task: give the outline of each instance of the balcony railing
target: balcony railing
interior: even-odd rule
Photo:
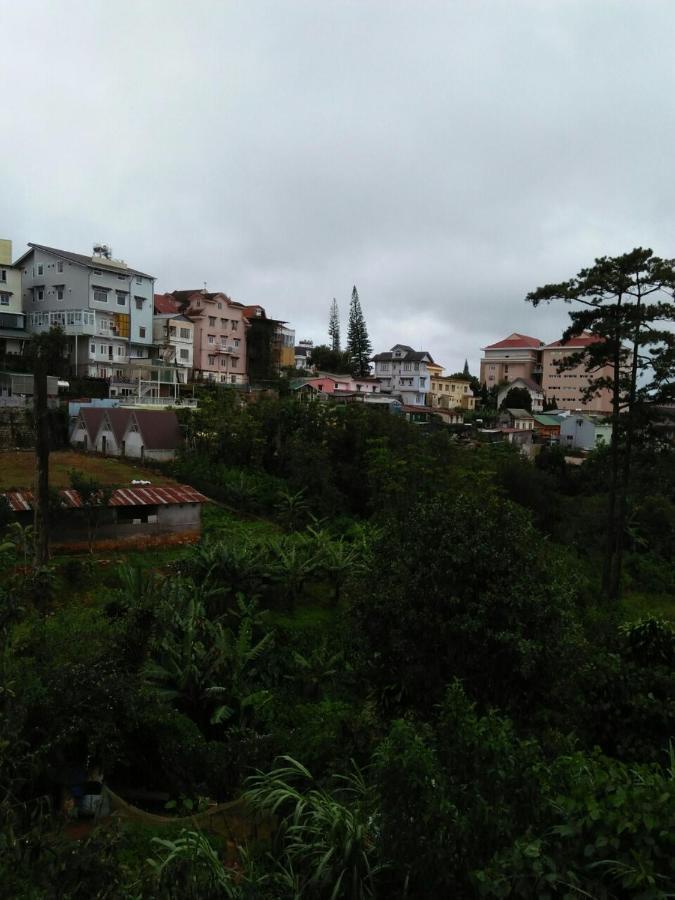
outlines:
[[[193,398],[157,397],[136,397],[124,397],[119,400],[122,406],[140,406],[169,407],[198,408],[198,400]]]

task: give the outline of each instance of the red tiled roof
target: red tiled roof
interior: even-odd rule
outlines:
[[[515,349],[537,349],[544,346],[544,342],[537,338],[517,333],[513,333],[506,338],[496,343],[484,347],[483,350],[500,349],[506,349],[510,348]]]
[[[568,348],[566,349],[582,348],[592,344],[602,342],[603,338],[597,335],[594,335],[584,331],[581,335],[571,338],[567,341],[560,340],[546,345],[543,349],[560,348]]]
[[[128,506],[171,505],[185,503],[208,503],[208,498],[190,486],[185,485],[167,486],[142,486],[130,485],[131,486],[114,490],[107,506]],[[33,508],[34,497],[31,491],[10,491],[0,495],[5,497],[14,512],[29,511]],[[82,508],[83,504],[77,491],[71,490],[60,490],[59,495],[65,508]]]
[[[175,313],[179,312],[179,305],[175,298],[169,294],[154,294],[154,312],[160,314]]]

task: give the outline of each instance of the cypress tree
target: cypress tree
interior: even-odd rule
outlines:
[[[470,377],[470,373],[467,359],[465,359],[465,361],[463,371],[463,375],[466,377]]]
[[[335,352],[340,352],[340,328],[338,306],[335,298],[333,298],[330,314],[328,332],[330,338],[330,342],[331,349]]]
[[[356,286],[353,287],[350,307],[347,346],[347,352],[351,361],[353,375],[364,377],[370,373],[369,360],[372,353],[372,346],[368,336],[367,328],[361,307],[360,301]]]

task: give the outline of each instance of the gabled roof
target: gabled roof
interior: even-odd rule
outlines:
[[[533,414],[524,409],[513,409],[509,408],[505,411],[508,412],[511,417],[515,419],[528,419],[533,418]]]
[[[503,384],[500,389],[500,393],[505,390],[509,390],[518,383],[522,383],[530,391],[543,394],[542,387],[538,383],[531,379],[523,376],[517,376],[513,380]]]
[[[179,311],[179,304],[175,298],[169,294],[154,294],[154,309],[155,313],[163,314],[178,313]]]
[[[128,427],[130,416],[130,410],[122,408],[112,407],[110,408],[104,408],[104,412],[110,423],[112,432],[118,445],[123,441]]]
[[[79,413],[91,442],[95,443],[101,423],[103,419],[106,409],[102,407],[81,407]]]
[[[419,362],[428,361],[432,363],[434,362],[430,354],[426,351],[415,351],[406,345],[397,344],[389,351],[377,354],[371,358],[374,362],[391,361],[412,362],[414,361]],[[396,350],[405,351],[399,356],[394,356]]]
[[[544,342],[537,338],[514,332],[506,338],[495,343],[482,348],[483,350],[506,349],[537,349],[544,346]]]
[[[560,348],[571,349],[579,348],[580,349],[596,343],[602,343],[603,337],[586,332],[582,332],[579,336],[571,338],[567,341],[560,340],[546,345],[544,349]]]
[[[127,410],[136,420],[146,448],[152,450],[176,449],[180,442],[180,428],[176,413],[170,410],[146,410],[136,409],[134,410]]]
[[[180,427],[175,412],[170,410],[145,410],[120,407],[81,407],[79,413],[83,420],[92,444],[95,443],[101,426],[105,418],[109,420],[113,435],[118,445],[123,441],[132,419],[136,421],[144,446],[149,450],[176,449],[180,442]]]
[[[534,414],[533,417],[536,422],[541,425],[549,427],[560,427],[560,422],[559,418],[553,415],[547,414]]]
[[[40,244],[29,242],[28,245],[32,249],[23,254],[14,264],[16,266],[20,265],[23,261],[33,250],[37,249],[54,255],[76,264],[82,266],[94,269],[101,269],[111,273],[120,274],[126,273],[132,275],[138,275],[153,279],[156,277],[127,266],[111,265],[104,257],[92,259],[92,256],[66,251]]]

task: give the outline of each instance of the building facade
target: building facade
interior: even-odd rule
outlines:
[[[531,408],[533,413],[539,413],[543,411],[544,401],[544,392],[541,386],[536,382],[528,378],[518,377],[500,386],[497,398],[497,406],[500,408],[509,391],[513,389],[522,389],[528,391],[531,401]]]
[[[113,259],[109,247],[96,244],[92,256],[66,251],[31,243],[30,248],[16,263],[22,273],[22,298],[29,332],[43,332],[60,325],[67,337],[71,370],[77,375],[104,378],[122,375],[130,360],[148,358],[152,355],[152,329],[154,277],[130,267],[123,261]]]
[[[431,379],[427,364],[435,362],[427,351],[414,351],[410,346],[397,344],[390,351],[377,354],[372,358],[375,365],[374,375],[381,382],[381,391],[399,397],[404,406],[425,406]]]
[[[542,385],[548,404],[554,403],[557,409],[586,411],[587,412],[610,413],[612,408],[612,394],[608,388],[604,388],[595,396],[588,400],[584,399],[584,392],[592,379],[601,378],[613,379],[613,371],[611,366],[607,366],[589,375],[583,362],[563,371],[558,370],[569,356],[582,352],[591,344],[601,339],[588,333],[582,333],[578,338],[571,338],[568,342],[557,341],[547,345],[541,350],[542,366]]]
[[[188,317],[176,312],[160,313],[156,312],[153,318],[153,341],[159,348],[159,354],[165,364],[175,366],[179,383],[185,383],[190,379],[193,366],[194,324]]]
[[[7,239],[0,239],[0,358],[4,358],[8,355],[17,355],[21,353],[24,344],[28,337],[25,326],[25,315],[23,309],[21,285],[21,268],[12,264],[12,242]]]
[[[427,398],[428,405],[434,408],[451,409],[460,408],[464,410],[475,410],[476,399],[470,386],[470,379],[463,376],[447,376],[432,373],[430,379],[430,388]]]
[[[192,321],[194,328],[193,357],[193,377],[197,380],[208,381],[231,385],[244,385],[248,383],[246,359],[248,321],[244,314],[244,306],[234,301],[222,292],[210,292],[203,290],[180,290],[155,297],[155,306],[160,298],[174,300],[177,310]]]
[[[545,343],[536,338],[518,333],[512,333],[507,338],[482,348],[483,356],[480,363],[480,382],[490,388],[501,385],[506,382],[511,382],[517,378],[525,378],[537,382],[541,381],[542,366],[540,353]]]

